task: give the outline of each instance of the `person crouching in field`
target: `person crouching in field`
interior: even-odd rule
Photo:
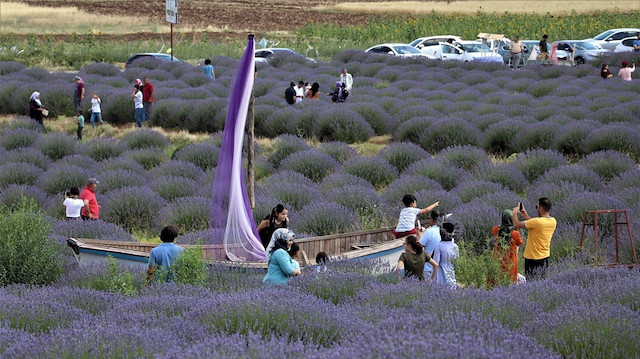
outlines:
[[[424,280],[424,272],[425,263],[429,263],[433,269],[430,276],[429,283],[436,279],[436,275],[439,267],[435,260],[431,258],[431,256],[424,251],[422,246],[417,241],[416,236],[411,235],[406,237],[404,244],[404,248],[405,252],[401,254],[397,264],[396,270],[400,273],[400,270],[404,269],[404,278],[416,277],[420,280]]]
[[[396,239],[410,235],[415,235],[419,232],[416,226],[417,215],[429,212],[439,205],[439,202],[436,202],[426,208],[421,209],[417,208],[417,198],[411,194],[407,194],[403,196],[402,201],[405,206],[400,213],[398,224],[392,233]]]
[[[522,205],[513,208],[513,223],[515,229],[528,229],[528,234],[524,253],[525,265],[525,275],[527,279],[532,278],[545,278],[548,265],[548,259],[550,255],[550,243],[557,224],[555,218],[550,216],[551,202],[548,198],[543,197],[538,200],[536,207],[539,218],[534,218],[530,217]],[[519,220],[518,213],[524,218],[524,222]]]

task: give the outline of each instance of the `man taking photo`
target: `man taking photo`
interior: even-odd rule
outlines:
[[[538,217],[534,218],[530,217],[522,204],[513,208],[513,224],[516,229],[528,229],[528,234],[524,253],[525,265],[525,275],[527,279],[532,278],[536,278],[540,279],[546,277],[546,269],[548,266],[548,259],[550,255],[550,242],[556,227],[556,219],[550,216],[551,202],[548,198],[543,197],[538,200],[536,207]],[[524,220],[520,221],[518,215],[521,215]]]

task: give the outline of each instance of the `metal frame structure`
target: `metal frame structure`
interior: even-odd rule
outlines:
[[[597,258],[598,250],[598,214],[613,214],[614,218],[614,235],[615,239],[616,263],[606,264],[603,265],[609,267],[623,265],[630,267],[638,266],[638,262],[636,254],[627,210],[619,210],[609,209],[607,210],[595,210],[585,211],[583,217],[583,224],[581,233],[579,251],[581,251],[583,246],[585,229],[586,226],[594,226],[594,253]],[[633,264],[620,264],[619,251],[618,228],[619,224],[626,225],[633,254]],[[594,217],[593,223],[587,223],[587,216],[592,213]],[[618,222],[619,214],[624,214],[624,222]]]

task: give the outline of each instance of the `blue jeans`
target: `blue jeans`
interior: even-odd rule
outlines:
[[[92,128],[95,128],[94,122],[94,118],[97,118],[100,124],[104,124],[104,123],[101,117],[101,113],[97,113],[93,112],[91,114],[90,120]]]
[[[145,109],[143,108],[136,108],[135,111],[135,119],[136,123],[138,126],[140,128],[142,124],[145,120]]]
[[[80,110],[82,110],[81,100],[80,96],[79,98],[76,91],[74,91],[74,109],[76,112]]]

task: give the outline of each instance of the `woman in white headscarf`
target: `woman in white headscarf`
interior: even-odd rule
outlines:
[[[266,249],[267,253],[266,259],[268,264],[268,270],[263,282],[267,284],[274,285],[285,284],[290,278],[301,274],[301,270],[297,269],[292,258],[289,254],[288,249],[293,245],[293,240],[294,232],[288,229],[278,229],[273,233],[271,241]]]
[[[43,112],[44,108],[40,100],[40,92],[34,92],[31,94],[29,107],[30,109],[29,114],[30,118],[35,120],[41,125],[43,125]]]

